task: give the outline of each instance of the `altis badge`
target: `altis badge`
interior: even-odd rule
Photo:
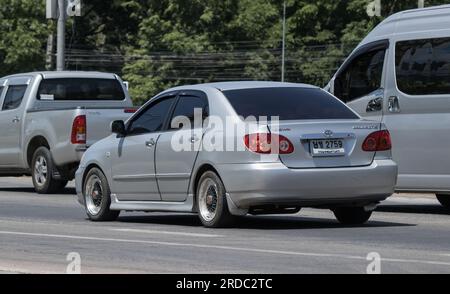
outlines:
[[[357,126],[353,126],[353,129],[364,129],[375,130],[379,129],[379,126],[377,125],[359,125]]]

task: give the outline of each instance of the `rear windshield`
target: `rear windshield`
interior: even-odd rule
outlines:
[[[278,116],[280,120],[303,120],[326,119],[357,119],[358,117],[348,108],[334,97],[323,90],[314,88],[285,87],[281,88],[261,88],[249,89],[231,90],[223,92],[239,116],[246,118],[252,116],[258,118],[262,116],[268,119],[273,116]]]
[[[113,101],[120,101],[125,99],[125,95],[122,86],[118,80],[114,79],[81,78],[60,78],[58,79],[44,79],[40,85],[37,98],[41,100],[70,101],[90,100]]]

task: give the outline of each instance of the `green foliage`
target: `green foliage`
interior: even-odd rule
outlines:
[[[41,1],[36,3],[36,0],[0,0],[0,76],[12,73],[30,71],[43,68],[45,61],[45,49],[49,30],[45,17],[45,4]]]
[[[83,17],[69,19],[67,26],[67,62],[69,69],[114,71],[124,76],[130,83],[132,96],[138,105],[167,87],[190,83],[244,79],[279,80],[281,76],[281,48],[283,1],[275,0],[114,0],[107,1],[92,0],[83,2]],[[305,82],[323,86],[346,56],[368,32],[386,17],[398,11],[417,7],[417,0],[382,0],[382,16],[370,18],[367,14],[366,7],[371,0],[348,0],[344,1],[326,0],[286,0],[287,7],[286,58],[286,80],[292,82]],[[44,69],[47,37],[55,28],[54,22],[45,20],[45,0],[0,0],[0,75],[24,71]],[[427,6],[442,4],[447,1],[425,0]]]

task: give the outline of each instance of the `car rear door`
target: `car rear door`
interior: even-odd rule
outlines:
[[[26,104],[24,100],[31,78],[32,77],[18,77],[9,79],[7,82],[3,84],[3,97],[0,112],[0,163],[1,166],[16,167],[20,167],[20,159],[22,154],[21,141],[22,127]]]
[[[184,201],[187,197],[192,170],[200,148],[203,134],[203,119],[207,116],[208,102],[207,98],[204,93],[197,91],[184,91],[179,94],[179,97],[170,120],[170,125],[167,132],[162,133],[159,138],[156,149],[156,174],[161,196],[163,201]]]
[[[156,99],[139,111],[127,124],[127,135],[116,139],[113,150],[111,154],[112,170],[112,193],[116,194],[119,201],[160,201],[161,199],[155,173],[155,152],[157,143],[176,98],[176,96],[166,96]]]
[[[381,122],[383,113],[383,103],[385,99],[385,72],[388,56],[389,40],[380,40],[363,46],[356,50],[346,61],[336,74],[331,83],[331,92],[337,97],[358,113],[361,117]]]

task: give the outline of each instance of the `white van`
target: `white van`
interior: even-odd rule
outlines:
[[[396,191],[429,192],[435,193],[439,201],[446,207],[450,207],[450,5],[421,9],[409,10],[392,15],[376,27],[356,48],[340,68],[327,86],[328,90],[365,118],[383,122],[391,132],[393,148],[393,157],[399,166],[399,175]]]

